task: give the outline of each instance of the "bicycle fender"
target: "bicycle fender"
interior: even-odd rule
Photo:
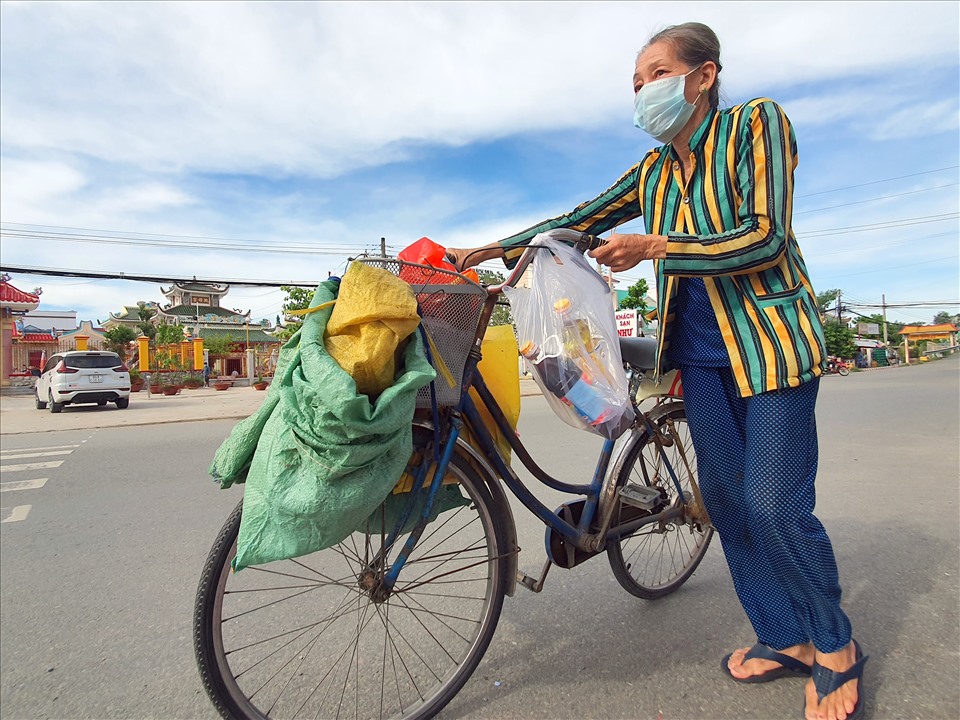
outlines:
[[[457,438],[455,451],[471,464],[485,484],[497,511],[503,519],[508,536],[506,540],[509,551],[507,566],[505,594],[510,597],[514,596],[516,588],[519,548],[517,542],[517,535],[514,517],[510,504],[496,473],[485,459],[482,454],[461,438]],[[434,430],[433,423],[425,419],[416,419],[412,425],[422,428],[432,434]]]
[[[616,457],[612,463],[607,475],[608,481],[601,492],[601,504],[606,500],[606,495],[615,492],[611,479],[619,477],[629,449],[633,446],[635,438],[647,435],[647,429],[643,424],[638,422],[620,445]],[[676,400],[668,402],[661,403],[645,414],[655,427],[662,418],[683,405],[683,400]]]

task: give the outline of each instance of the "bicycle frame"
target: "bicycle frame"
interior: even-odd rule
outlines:
[[[458,405],[443,412],[447,420],[434,429],[440,442],[433,459],[437,465],[429,486],[424,484],[426,471],[432,459],[426,459],[418,474],[404,518],[417,503],[415,488],[428,494],[420,518],[387,574],[384,583],[388,588],[392,587],[427,523],[434,500],[445,475],[465,417],[473,437],[486,459],[521,503],[547,526],[578,548],[594,554],[604,547],[607,539],[629,534],[648,524],[669,521],[682,515],[682,509],[674,507],[635,519],[610,528],[601,528],[599,533],[590,532],[599,513],[603,517],[601,497],[612,503],[612,495],[604,493],[605,483],[615,481],[607,476],[616,442],[605,439],[590,484],[572,484],[556,479],[538,466],[510,426],[502,410],[488,389],[478,368],[481,357],[481,344],[496,302],[504,287],[514,284],[532,260],[531,246],[525,252],[507,280],[499,285],[488,287],[476,334],[466,362]],[[470,387],[474,389],[513,451],[527,469],[543,485],[566,494],[586,496],[583,510],[576,524],[568,522],[537,499],[501,455],[469,392]],[[647,415],[637,412],[638,421],[629,432],[635,432],[638,424],[644,431],[657,434]],[[673,469],[664,456],[670,476],[677,482]]]

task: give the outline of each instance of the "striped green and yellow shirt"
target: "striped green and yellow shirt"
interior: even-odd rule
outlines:
[[[784,111],[770,99],[758,99],[733,108],[711,111],[689,140],[694,169],[685,184],[676,152],[670,144],[653,150],[596,199],[579,205],[573,212],[538,224],[500,242],[511,268],[527,243],[539,232],[561,227],[599,234],[643,215],[647,233],[668,236],[666,259],[655,262],[661,328],[658,349],[658,365],[667,347],[674,317],[671,306],[680,277],[699,277],[703,280],[725,344],[740,393],[744,397],[781,388],[797,386],[822,374],[825,352],[823,330],[813,288],[791,226],[794,170],[797,164],[796,140]]]

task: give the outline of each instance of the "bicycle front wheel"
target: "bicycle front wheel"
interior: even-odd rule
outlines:
[[[616,483],[619,489],[629,483],[656,489],[662,498],[661,507],[682,509],[680,517],[670,522],[645,525],[630,535],[610,541],[607,546],[608,559],[615,576],[623,588],[635,596],[653,600],[674,592],[692,575],[706,552],[714,532],[705,511],[697,500],[692,483],[696,476],[696,458],[682,402],[674,402],[669,410],[657,422],[658,430],[674,442],[662,448],[684,494],[679,494],[654,440],[646,433],[636,435],[625,451],[628,455]],[[614,513],[613,523],[617,525],[621,505]]]
[[[299,558],[231,571],[243,504],[237,506],[219,534],[202,574],[194,616],[195,651],[203,683],[217,710],[226,718],[430,718],[453,698],[478,665],[495,631],[504,598],[507,562],[506,535],[484,483],[466,462],[454,456],[447,478],[455,477],[467,502],[429,522],[390,594],[377,594],[377,582],[395,561],[408,535],[401,535],[391,547],[384,547],[389,528],[375,527],[352,535],[336,546]]]

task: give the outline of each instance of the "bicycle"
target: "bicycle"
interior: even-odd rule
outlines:
[[[227,718],[296,717],[433,717],[456,695],[479,664],[495,632],[505,597],[514,595],[518,585],[539,593],[553,564],[568,569],[605,552],[616,579],[627,592],[650,601],[673,593],[694,573],[714,534],[696,485],[696,461],[681,397],[671,392],[653,392],[654,407],[641,413],[656,355],[656,339],[620,338],[637,420],[618,442],[605,440],[590,484],[563,483],[540,469],[512,430],[477,369],[483,336],[502,288],[517,282],[538,248],[530,245],[504,283],[486,288],[453,274],[446,284],[416,287],[426,331],[434,334],[443,360],[457,381],[452,387],[439,381],[419,395],[413,430],[414,448],[402,481],[364,528],[335,546],[301,558],[231,572],[242,508],[242,500],[222,527],[203,569],[194,612],[194,647],[203,685],[219,713]],[[547,559],[537,579],[519,570],[515,522],[503,485],[546,525]],[[577,497],[553,511],[533,496],[500,453],[467,389],[474,388],[517,458],[544,485]],[[565,238],[583,252],[599,242],[591,236],[569,231]],[[365,259],[400,275],[402,264],[392,258]],[[457,497],[454,508],[439,512],[442,497]],[[466,425],[476,444],[467,444],[461,435]]]

